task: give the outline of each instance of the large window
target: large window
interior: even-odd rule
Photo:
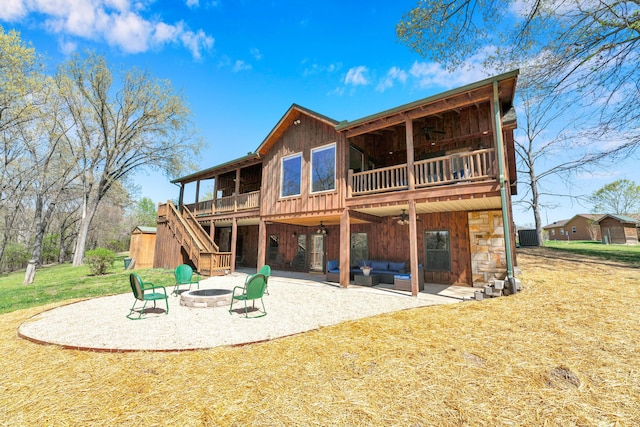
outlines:
[[[336,186],[335,169],[336,151],[335,144],[332,144],[314,149],[311,152],[311,192],[317,192],[335,190]]]
[[[281,193],[281,197],[296,196],[301,194],[301,174],[302,158],[301,154],[296,154],[282,159],[282,172]]]
[[[350,255],[351,265],[356,265],[361,260],[368,260],[368,246],[367,233],[351,233],[351,245]]]
[[[450,239],[448,230],[430,230],[425,232],[425,252],[426,256],[425,265],[425,269],[429,271],[450,271]]]

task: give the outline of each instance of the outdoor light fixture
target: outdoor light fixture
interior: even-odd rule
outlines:
[[[321,221],[319,226],[317,230],[317,233],[320,234],[328,234],[327,231],[327,230],[322,221]]]
[[[298,119],[293,121],[294,125],[298,125],[302,122]]]

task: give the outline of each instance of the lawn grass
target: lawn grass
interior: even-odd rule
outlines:
[[[633,265],[640,266],[640,245],[630,245],[606,244],[596,241],[545,241],[545,246],[553,249],[571,252],[582,255],[594,257],[607,260],[625,263]]]
[[[302,425],[325,426],[559,426],[637,426],[640,419],[640,315],[640,268],[545,248],[521,248],[518,255],[523,291],[508,297],[400,311],[324,327],[309,332],[252,345],[177,352],[94,353],[40,345],[16,337],[20,324],[55,304],[0,314],[0,426],[89,425],[93,426],[158,425],[199,426],[275,426]],[[306,306],[314,301],[300,301],[300,316]],[[261,319],[246,319],[258,327]],[[150,328],[145,321],[138,322],[140,328]],[[176,326],[177,333],[189,323]]]
[[[123,256],[119,256],[104,276],[94,276],[86,265],[74,267],[69,263],[41,267],[37,270],[34,283],[30,285],[23,285],[25,270],[0,275],[0,314],[18,310],[67,300],[130,292],[129,277],[130,271],[124,269]],[[174,284],[173,271],[161,269],[143,269],[135,271],[146,281],[150,281],[158,285],[170,286]]]

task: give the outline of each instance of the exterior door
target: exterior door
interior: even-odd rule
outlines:
[[[324,243],[325,235],[321,234],[312,234],[311,259],[311,271],[316,271],[320,272],[324,271],[324,254],[325,250],[324,248],[325,244]]]

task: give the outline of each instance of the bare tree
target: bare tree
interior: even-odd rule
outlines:
[[[417,6],[405,14],[396,28],[397,37],[410,48],[425,57],[454,69],[481,52],[486,55],[485,67],[502,70],[506,64],[523,63],[534,59],[538,66],[538,77],[563,92],[566,88],[587,91],[580,101],[599,109],[600,126],[604,132],[624,131],[625,141],[615,148],[616,152],[635,149],[640,142],[640,105],[637,101],[640,97],[640,30],[640,6],[637,0],[624,1],[616,0],[585,1],[579,0],[534,0],[530,2],[482,0],[419,0]]]
[[[33,95],[38,101],[39,110],[37,116],[29,122],[18,125],[20,139],[25,148],[25,152],[28,156],[27,160],[30,167],[30,172],[33,177],[29,190],[30,196],[33,203],[33,229],[34,235],[31,256],[25,275],[24,284],[32,284],[35,277],[36,270],[40,265],[44,237],[57,203],[66,194],[68,186],[78,177],[78,169],[70,153],[69,140],[67,136],[69,129],[68,118],[61,107],[60,99],[51,80],[47,78],[43,80],[42,92]]]
[[[195,139],[190,119],[191,113],[180,95],[175,93],[169,82],[152,78],[148,73],[134,69],[123,73],[120,77],[120,88],[113,87],[113,75],[104,58],[92,53],[76,56],[60,67],[55,79],[65,101],[65,107],[74,122],[75,142],[73,154],[83,172],[80,179],[83,196],[82,215],[73,260],[74,266],[82,264],[87,236],[91,222],[101,202],[116,182],[122,182],[136,169],[146,167],[162,170],[169,174],[178,174],[190,165],[187,159],[194,158],[202,145]]]

